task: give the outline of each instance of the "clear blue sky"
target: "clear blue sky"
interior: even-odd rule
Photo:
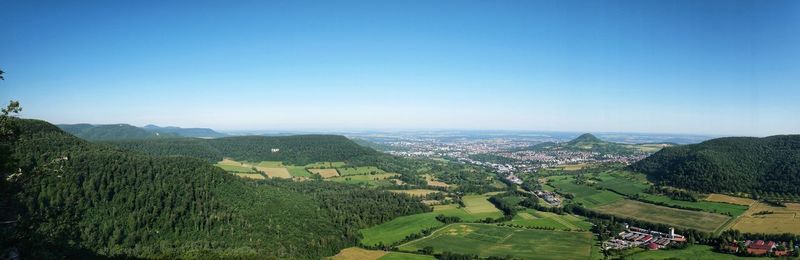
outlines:
[[[800,133],[800,1],[404,1],[279,1],[0,1],[0,68],[6,71],[6,80],[0,83],[0,99],[20,99],[24,108],[23,116],[59,123],[118,123],[171,125],[229,130],[282,129],[309,130],[384,129],[485,129],[643,132],[748,135]]]

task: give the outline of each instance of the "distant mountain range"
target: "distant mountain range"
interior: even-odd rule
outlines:
[[[663,182],[669,185],[705,192],[735,192],[758,193],[769,195],[792,194],[800,194],[800,135],[780,135],[762,138],[744,137],[731,137],[714,139],[697,144],[666,148],[632,165],[631,169],[645,173],[655,182]]]
[[[223,137],[228,135],[206,128],[191,128],[169,127],[161,127],[153,125],[148,125],[144,127],[138,127],[127,124],[106,124],[102,125],[82,124],[59,124],[58,127],[64,131],[86,140],[97,141],[126,140],[161,138],[189,137],[212,138]]]
[[[567,142],[555,143],[557,142],[546,142],[527,147],[515,149],[519,151],[524,151],[528,150],[533,151],[554,151],[558,150],[569,151],[579,151],[594,152],[606,154],[619,154],[623,155],[628,154],[656,152],[664,147],[674,146],[677,144],[671,143],[657,143],[635,144],[628,144],[611,142],[602,140],[589,133],[581,135],[574,139]]]

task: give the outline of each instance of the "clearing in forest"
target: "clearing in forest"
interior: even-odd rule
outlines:
[[[319,175],[323,178],[329,178],[339,176],[339,175],[336,169],[307,169],[311,172]]]
[[[390,190],[390,192],[400,193],[404,193],[413,196],[424,196],[432,193],[441,192],[437,190],[423,189],[410,189],[408,190]]]
[[[257,179],[261,180],[266,178],[261,174],[257,173],[247,174],[249,173],[247,173],[238,173],[234,174],[236,175],[243,178],[253,179]]]
[[[292,176],[286,168],[282,167],[277,168],[257,167],[258,170],[265,172],[265,174],[272,178],[292,178]]]

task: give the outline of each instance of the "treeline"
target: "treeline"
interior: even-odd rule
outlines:
[[[651,156],[630,166],[632,170],[646,173],[651,180],[656,183],[664,182],[668,185],[706,193],[719,192],[727,192],[732,193],[745,192],[768,198],[792,200],[800,200],[800,135],[783,135],[763,138],[735,137],[714,139],[698,144],[665,148]]]
[[[359,240],[358,229],[386,221],[399,216],[430,211],[429,207],[406,195],[330,182],[246,181],[231,175],[199,159],[182,157],[156,157],[125,151],[112,146],[90,143],[76,138],[43,121],[14,119],[17,135],[0,141],[0,158],[4,158],[1,178],[2,213],[0,252],[15,250],[24,258],[94,258],[100,256],[156,258],[245,258],[316,259],[334,254],[343,248],[356,245]]]
[[[102,125],[80,124],[63,124],[58,126],[59,128],[82,139],[97,141],[102,141],[128,139],[140,139],[163,138],[173,138],[180,137],[177,133],[167,133],[159,134],[134,126],[126,124],[112,124]]]
[[[483,153],[481,154],[473,154],[468,156],[470,159],[482,162],[494,163],[499,164],[512,164],[518,161],[515,159],[499,155],[488,153]]]

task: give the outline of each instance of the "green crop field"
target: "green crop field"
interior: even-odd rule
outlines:
[[[469,213],[473,214],[494,213],[501,213],[501,211],[495,207],[492,203],[488,201],[489,196],[490,195],[486,194],[482,195],[468,195],[461,197],[466,207],[464,209]]]
[[[306,170],[304,166],[287,166],[285,167],[293,177],[311,177],[312,175],[311,173]]]
[[[724,215],[698,211],[685,210],[666,207],[627,199],[595,208],[592,209],[600,212],[625,217],[630,217],[654,223],[661,223],[671,225],[678,227],[690,228],[711,233],[731,218]]]
[[[415,252],[424,247],[432,247],[437,254],[446,251],[478,255],[482,257],[511,255],[516,258],[527,259],[588,259],[591,255],[593,240],[592,233],[585,232],[550,231],[504,227],[488,224],[477,224],[455,223],[444,227],[436,231],[429,236],[399,246],[400,251]]]
[[[575,195],[574,201],[588,208],[591,208],[616,202],[625,198],[621,195],[607,190],[601,190],[591,187],[574,183],[574,179],[570,177],[565,178],[554,178],[550,185],[558,189],[562,192],[571,193]]]
[[[403,239],[408,235],[420,232],[425,229],[437,227],[445,225],[434,218],[440,213],[433,212],[425,213],[399,217],[376,226],[361,230],[361,234],[363,235],[362,244],[372,246],[381,243],[384,245],[390,245]]]
[[[741,257],[734,255],[714,252],[712,246],[700,245],[692,245],[685,249],[677,249],[665,250],[647,251],[640,249],[630,250],[632,253],[625,255],[625,259],[645,260],[668,259],[679,259],[692,260],[696,259],[709,260],[715,260],[752,259],[770,259],[767,257]]]
[[[641,194],[640,198],[647,201],[664,203],[670,205],[685,207],[694,208],[713,213],[728,213],[735,217],[740,215],[747,211],[748,206],[739,205],[706,201],[700,201],[694,202],[679,200],[675,200],[665,196],[649,194]]]
[[[468,222],[472,222],[482,220],[486,218],[490,218],[495,219],[503,216],[499,210],[495,212],[479,213],[472,213],[465,210],[465,208],[459,208],[457,204],[449,204],[447,205],[440,205],[434,206],[434,212],[448,216],[454,216],[458,217],[462,220]]]
[[[391,252],[377,259],[382,260],[433,260],[437,259],[432,256],[427,255],[413,254],[397,252]],[[358,259],[361,260],[363,259]]]
[[[644,193],[651,185],[645,181],[644,175],[626,172],[615,172],[613,173],[602,173],[597,176],[603,180],[595,185],[629,196],[638,195],[640,199],[655,203],[663,203],[667,205],[682,207],[693,208],[713,213],[727,213],[733,216],[739,216],[747,210],[748,206],[737,205],[707,201],[699,201],[695,202],[672,199],[666,196],[653,194]]]
[[[630,175],[614,174],[602,174],[598,177],[604,181],[597,183],[598,186],[615,191],[615,192],[623,194],[628,196],[632,196],[636,194],[641,194],[650,187],[650,184],[638,178],[635,178]]]
[[[345,167],[337,168],[338,171],[341,176],[356,175],[362,175],[376,173],[376,174],[383,173],[384,173],[384,171],[374,166],[363,166],[361,167]]]
[[[262,162],[258,162],[255,166],[269,168],[275,168],[282,167],[284,166],[281,161],[260,161]]]
[[[528,208],[527,210],[521,211],[510,221],[504,223],[529,227],[541,227],[552,228],[560,230],[589,230],[591,227],[591,223],[585,221],[583,217],[568,214],[560,215],[554,213],[537,211]]]
[[[388,178],[399,175],[395,173],[381,173],[383,174],[367,175],[356,175],[346,176],[332,177],[325,180],[331,181],[350,184],[359,185],[365,185],[374,187],[377,186],[384,186],[391,185],[391,182]]]
[[[216,164],[214,165],[220,168],[221,168],[226,171],[230,172],[239,173],[255,173],[255,171],[250,167],[236,165]]]
[[[310,164],[304,166],[307,168],[333,168],[344,167],[346,163],[342,162],[317,162]]]

